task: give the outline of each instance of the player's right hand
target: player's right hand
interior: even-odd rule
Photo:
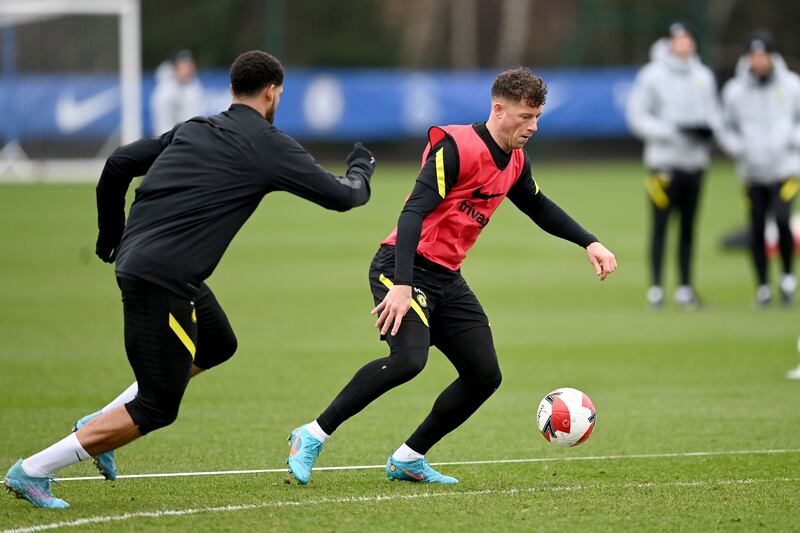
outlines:
[[[122,234],[122,230],[116,231],[100,231],[97,238],[95,254],[102,260],[107,263],[112,263],[115,261]]]
[[[390,334],[393,336],[398,332],[403,318],[410,307],[412,288],[410,285],[394,285],[390,289],[383,301],[372,310],[371,314],[380,313],[375,325],[380,331],[381,335],[386,335],[391,328]]]

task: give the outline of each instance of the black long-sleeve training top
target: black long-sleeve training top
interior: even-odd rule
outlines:
[[[413,265],[424,219],[438,207],[443,198],[438,192],[436,163],[435,158],[440,146],[444,151],[445,190],[450,191],[457,182],[459,174],[459,161],[453,141],[447,136],[429,151],[429,155],[418,176],[414,188],[405,205],[398,220],[395,256],[395,283],[409,285],[413,284]],[[574,243],[584,248],[599,239],[587,231],[556,204],[542,193],[532,176],[530,160],[525,152],[525,161],[519,177],[507,194],[507,198],[541,228],[551,234]],[[497,167],[503,169],[510,163],[511,153],[503,150],[493,139],[485,123],[473,123],[473,128],[488,148]]]
[[[254,211],[265,194],[275,191],[287,191],[329,209],[343,211],[366,203],[369,198],[373,162],[363,158],[351,159],[346,177],[337,176],[327,171],[296,141],[276,128],[256,110],[243,104],[234,104],[226,111],[211,117],[197,117],[179,125],[159,138],[143,139],[117,149],[107,161],[97,186],[98,223],[101,236],[122,234],[116,260],[116,273],[119,277],[144,279],[191,298],[201,284],[212,273],[235,234]],[[124,210],[126,192],[133,177],[145,175],[139,187],[126,224]]]

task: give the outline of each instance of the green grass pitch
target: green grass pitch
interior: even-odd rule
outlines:
[[[430,462],[542,458],[545,462],[444,465],[441,470],[462,480],[455,488],[389,483],[380,469],[318,471],[308,487],[285,483],[283,473],[62,482],[54,491],[74,507],[62,512],[37,510],[5,493],[0,500],[0,530],[49,524],[76,530],[158,529],[340,531],[698,530],[799,530],[800,518],[800,383],[784,380],[784,373],[797,363],[798,308],[755,310],[752,269],[746,255],[721,252],[718,238],[744,221],[740,189],[729,165],[717,163],[703,190],[696,261],[697,287],[709,305],[699,312],[651,311],[645,306],[647,213],[641,166],[636,162],[533,165],[542,189],[616,252],[621,268],[601,284],[578,247],[545,234],[508,203],[495,214],[464,266],[464,274],[489,314],[504,375],[503,385],[474,417],[429,452]],[[367,273],[373,251],[392,227],[416,173],[412,166],[378,166],[371,203],[347,214],[328,212],[284,194],[269,195],[235,240],[209,283],[228,313],[240,341],[239,353],[229,363],[194,380],[187,391],[178,422],[117,452],[121,474],[282,468],[289,448],[285,439],[292,428],[315,417],[361,364],[386,352],[374,329]],[[77,418],[104,405],[131,382],[132,374],[123,353],[121,307],[112,268],[94,258],[95,213],[93,185],[4,185],[0,190],[0,468],[63,437]],[[378,465],[408,436],[455,373],[442,355],[433,349],[427,367],[417,379],[387,394],[339,430],[320,457],[319,466]],[[559,449],[547,443],[535,428],[535,410],[544,393],[563,385],[585,390],[597,405],[598,423],[592,438],[576,449]],[[668,294],[675,288],[675,238],[669,239]],[[60,472],[62,476],[94,476],[92,464],[83,463]],[[690,457],[686,452],[721,452]]]

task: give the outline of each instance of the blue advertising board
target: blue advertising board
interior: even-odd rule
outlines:
[[[487,119],[490,103],[490,89],[496,71],[451,72],[444,71],[288,69],[280,107],[276,117],[276,126],[301,140],[331,141],[407,139],[421,137],[430,125],[470,123]],[[15,138],[62,138],[83,139],[108,137],[119,124],[120,108],[118,77],[102,75],[17,75],[0,75],[0,137],[4,142]],[[548,96],[538,135],[543,137],[604,138],[629,136],[623,112],[630,86],[637,71],[633,67],[614,68],[559,69],[536,72],[548,83]],[[199,76],[204,89],[205,114],[214,114],[228,107],[230,100],[227,71],[203,71]],[[144,135],[152,135],[149,104],[154,85],[154,75],[144,75],[142,89]]]

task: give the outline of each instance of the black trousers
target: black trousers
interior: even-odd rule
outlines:
[[[692,259],[696,216],[704,171],[687,171],[676,169],[667,169],[662,171],[653,172],[645,182],[652,210],[652,223],[650,245],[651,280],[653,285],[662,285],[663,273],[663,257],[668,223],[671,213],[678,212],[680,220],[680,233],[678,250],[680,285],[692,285]]]
[[[414,270],[413,306],[407,313],[397,334],[384,337],[390,348],[389,355],[370,362],[361,368],[317,419],[322,429],[329,434],[333,433],[340,425],[387,391],[410,380],[422,371],[427,361],[429,346],[434,345],[440,349],[458,371],[458,377],[436,399],[431,411],[405,443],[423,455],[437,442],[469,418],[499,386],[502,378],[487,317],[479,303],[459,272],[454,272],[418,257]],[[394,248],[385,245],[377,252],[370,269],[370,282],[376,304],[382,301],[389,289],[394,271]]]
[[[183,394],[190,378],[193,363],[204,370],[228,360],[236,350],[237,342],[226,315],[207,285],[203,285],[195,299],[181,297],[164,288],[144,280],[124,278],[118,278],[123,303],[125,344],[127,356],[138,383],[138,394],[125,407],[142,434],[167,426],[176,419]]]
[[[789,179],[777,183],[763,184],[749,182],[746,186],[746,193],[749,200],[749,214],[751,230],[751,253],[757,280],[760,285],[768,284],[768,274],[765,237],[765,230],[766,220],[769,213],[773,213],[778,229],[780,254],[784,273],[789,274],[793,272],[794,241],[790,226],[790,220],[793,201],[797,194],[800,187],[797,179]]]

